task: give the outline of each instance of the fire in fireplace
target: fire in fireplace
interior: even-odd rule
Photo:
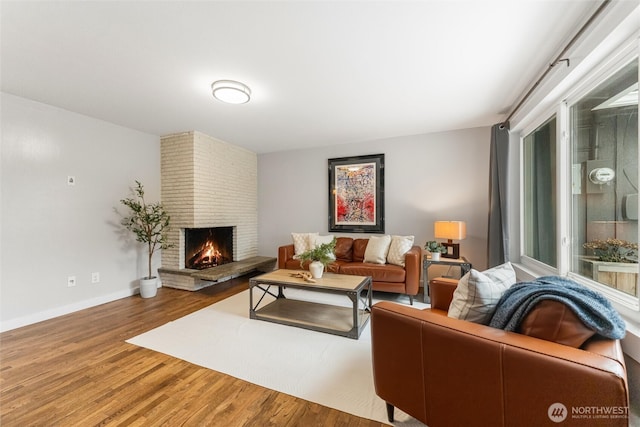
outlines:
[[[200,270],[217,266],[233,261],[233,227],[213,227],[209,228],[197,228],[185,229],[185,268]]]

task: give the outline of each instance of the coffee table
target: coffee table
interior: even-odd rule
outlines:
[[[292,275],[301,271],[281,269],[251,278],[249,282],[250,306],[250,318],[272,322],[322,332],[338,335],[354,339],[358,339],[364,327],[369,320],[370,310],[372,303],[372,277],[347,275],[332,273],[324,273],[322,278],[316,279],[316,283],[309,283]],[[303,289],[309,291],[342,295],[348,297],[351,301],[351,307],[345,307],[317,302],[288,298],[285,294],[286,288]],[[273,291],[276,286],[277,294]]]

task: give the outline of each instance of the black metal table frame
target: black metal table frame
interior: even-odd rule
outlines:
[[[423,285],[424,289],[424,303],[430,303],[429,284],[429,277],[428,268],[433,265],[437,265],[454,266],[460,267],[461,273],[460,277],[464,276],[467,273],[472,269],[472,265],[466,258],[462,257],[457,260],[444,258],[440,258],[440,260],[436,261],[429,259],[425,255],[423,259],[423,273],[424,281]]]
[[[360,312],[370,313],[372,302],[372,277],[367,277],[355,290],[345,290],[336,288],[324,287],[314,287],[303,284],[291,283],[282,283],[278,281],[266,280],[262,280],[258,276],[250,279],[249,287],[250,305],[250,318],[298,327],[315,331],[323,332],[346,337],[354,339],[358,339],[362,331],[369,320],[369,315],[360,316]],[[352,303],[352,328],[347,332],[330,328],[317,327],[317,326],[312,327],[296,321],[295,319],[285,320],[275,320],[271,318],[261,317],[259,312],[260,306],[267,294],[277,299],[288,299],[284,294],[284,289],[288,287],[316,292],[336,294],[348,296]],[[254,288],[263,292],[254,305]],[[271,291],[271,286],[277,286],[278,290],[277,294]],[[340,307],[336,306],[336,308],[346,309],[346,307]],[[366,291],[366,295],[362,295],[363,291]]]

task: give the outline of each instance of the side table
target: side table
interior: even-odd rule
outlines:
[[[458,259],[448,258],[441,258],[437,261],[432,260],[426,253],[423,257],[424,299],[424,303],[430,303],[429,286],[429,275],[428,270],[430,266],[435,265],[456,266],[460,268],[460,277],[464,276],[467,273],[472,269],[472,265],[466,258],[462,257]]]

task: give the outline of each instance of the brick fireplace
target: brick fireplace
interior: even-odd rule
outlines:
[[[257,154],[221,141],[196,131],[161,136],[161,200],[171,217],[171,231],[168,237],[174,247],[162,251],[162,267],[159,271],[163,286],[189,290],[197,290],[213,283],[192,276],[197,269],[186,268],[185,233],[186,229],[216,228],[220,227],[232,230],[232,254],[226,254],[234,261],[240,261],[257,256]]]

